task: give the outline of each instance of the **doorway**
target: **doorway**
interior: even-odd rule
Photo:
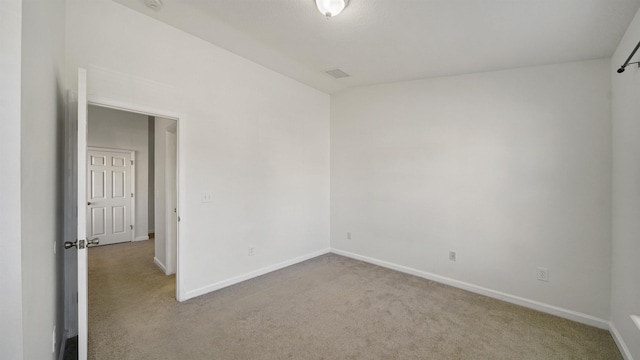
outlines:
[[[86,214],[87,200],[87,166],[88,132],[88,108],[117,110],[127,113],[149,116],[161,116],[174,121],[176,125],[176,190],[177,216],[180,212],[183,191],[180,179],[183,172],[181,164],[182,131],[184,115],[156,106],[143,105],[135,101],[122,102],[100,91],[94,91],[88,95],[87,71],[79,67],[77,92],[69,91],[69,110],[65,130],[65,171],[68,176],[65,183],[65,217],[69,219],[64,232],[78,240],[65,242],[65,264],[65,314],[65,327],[68,334],[66,338],[72,338],[76,333],[78,338],[78,357],[86,360],[88,333],[88,247],[95,244],[87,234]],[[182,227],[176,223],[177,230],[176,239],[177,253],[175,267],[175,277],[166,277],[176,285],[173,291],[176,300],[184,301],[184,292],[182,288],[180,251]],[[151,242],[137,241],[124,244],[154,244]],[[121,132],[119,139],[126,138],[127,132]],[[149,229],[145,227],[137,227],[146,233]],[[157,270],[154,264],[149,262],[152,268]],[[127,148],[124,146],[113,146],[117,148]],[[106,249],[111,247],[105,246],[98,249]],[[142,207],[148,210],[148,206]],[[163,277],[163,273],[157,272]]]
[[[100,245],[104,245],[128,241],[141,241],[153,238],[155,245],[153,260],[166,275],[174,274],[177,270],[178,210],[177,119],[153,116],[142,113],[93,104],[88,107],[87,156],[87,226],[88,236],[100,239]]]
[[[158,284],[175,286],[177,299],[177,277],[166,277],[165,281],[159,282],[153,270],[162,277],[177,273],[178,210],[177,119],[159,118],[142,113],[90,104],[88,108],[87,129],[87,238],[100,238],[99,249],[88,249],[89,270],[88,280],[89,304],[89,316],[88,329],[89,335],[107,322],[118,320],[96,315],[106,308],[104,293],[112,293],[129,286],[140,290],[146,288],[135,282],[145,281],[140,277],[145,273]],[[117,288],[109,282],[104,282],[106,273],[113,277],[113,272],[124,266],[127,272],[145,264],[151,264],[151,271],[139,272],[137,276],[122,276]],[[142,252],[140,257],[134,258],[141,264],[132,264],[130,248]],[[97,270],[105,269],[104,264],[112,264],[108,266],[110,272]],[[160,265],[160,271],[151,263]],[[118,307],[119,300],[112,305]]]
[[[149,146],[148,115],[98,106],[88,105],[87,142],[87,216],[87,231],[91,232],[93,224],[99,226],[102,219],[106,220],[113,229],[105,229],[105,233],[114,232],[120,234],[124,231],[131,235],[127,240],[123,234],[118,241],[112,240],[104,234],[96,236],[100,241],[100,245],[126,241],[140,241],[149,239],[149,231],[148,220],[150,210],[148,206],[149,191],[148,187],[149,169]],[[91,151],[100,150],[113,152],[130,153],[131,157],[124,159],[117,157],[112,158],[103,166],[92,164]],[[108,208],[106,212],[102,213],[100,208],[104,205],[116,201],[120,206]],[[94,187],[97,192],[98,199],[95,203],[91,199],[93,195]],[[110,219],[122,219],[123,223],[111,222]],[[97,219],[91,219],[92,209],[96,213]],[[114,196],[114,191],[116,199],[105,199],[104,196]],[[103,170],[113,170],[107,174],[99,174]],[[108,175],[106,179],[101,179],[100,175]],[[102,160],[99,156],[96,160],[98,163]],[[129,174],[122,173],[129,169]],[[121,177],[129,175],[126,180]],[[114,189],[120,185],[121,189]],[[96,169],[98,173],[91,172]],[[110,187],[102,190],[106,186]],[[125,207],[121,205],[130,205]]]

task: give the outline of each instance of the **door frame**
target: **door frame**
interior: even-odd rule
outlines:
[[[177,258],[173,246],[175,240],[173,237],[173,227],[175,227],[177,223],[173,225],[173,212],[172,207],[168,206],[168,199],[174,195],[177,197],[177,188],[171,189],[167,186],[169,173],[169,164],[172,163],[173,170],[177,169],[177,124],[175,123],[165,129],[164,133],[165,139],[165,165],[164,169],[165,185],[165,236],[165,254],[166,276],[175,273],[177,269],[174,258]],[[173,150],[174,153],[172,161],[169,160],[169,153],[168,140],[171,136],[175,137],[176,144]],[[177,186],[177,177],[175,180]]]
[[[135,169],[136,163],[135,154],[135,150],[122,149],[103,147],[96,147],[87,145],[87,151],[104,151],[122,153],[129,153],[134,164],[130,164],[131,173],[130,176],[130,184],[134,197],[130,198],[130,224],[134,226],[131,230],[131,242],[135,241],[135,237],[136,219],[135,213],[136,209],[135,205],[136,193],[135,188],[136,182]],[[92,130],[88,129],[88,133]],[[89,220],[87,217],[87,223]],[[88,180],[88,173],[87,178]],[[88,165],[87,168],[88,171]]]
[[[176,262],[175,266],[176,272],[176,300],[180,302],[186,300],[186,291],[181,287],[184,282],[182,276],[181,265],[182,263],[180,247],[185,246],[182,234],[184,230],[181,225],[182,211],[185,191],[182,179],[184,175],[182,156],[183,133],[184,125],[186,118],[185,114],[154,107],[117,101],[107,97],[93,96],[88,93],[87,100],[87,106],[95,106],[130,112],[151,116],[164,118],[176,121],[176,175],[177,217]]]

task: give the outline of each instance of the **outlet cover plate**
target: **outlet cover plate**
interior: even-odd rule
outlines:
[[[204,203],[208,203],[213,202],[213,198],[212,193],[208,192],[203,192],[201,195],[201,202]]]
[[[549,273],[548,268],[542,267],[538,267],[537,270],[537,280],[548,282],[549,280]]]

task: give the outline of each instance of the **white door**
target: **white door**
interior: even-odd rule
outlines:
[[[87,239],[86,232],[86,211],[87,201],[86,196],[87,172],[86,168],[87,162],[87,78],[85,69],[78,69],[78,89],[77,128],[77,231],[76,245],[77,249],[78,305],[78,360],[87,360],[88,330],[88,290],[87,247],[89,242],[95,243],[96,241],[92,239]]]
[[[104,245],[132,241],[133,228],[132,219],[132,202],[133,194],[131,189],[132,159],[132,152],[126,152],[99,150],[88,150],[87,155],[87,235],[91,238],[98,238],[100,245]]]

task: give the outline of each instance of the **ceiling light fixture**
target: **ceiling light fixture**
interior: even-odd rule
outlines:
[[[162,0],[145,0],[145,4],[150,8],[156,11],[160,10],[163,5]]]
[[[315,0],[318,10],[324,15],[328,18],[330,18],[339,14],[344,10],[349,3],[349,0]]]

